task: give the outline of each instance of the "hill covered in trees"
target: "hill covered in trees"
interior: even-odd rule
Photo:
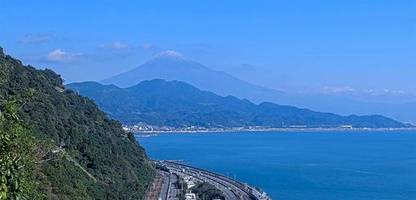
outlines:
[[[120,88],[114,85],[104,85],[94,82],[75,83],[67,85],[67,87],[81,94],[91,98],[105,111],[111,116],[127,124],[135,124],[141,122],[152,125],[176,127],[198,126],[210,128],[219,127],[239,127],[256,126],[276,128],[287,127],[320,127],[324,128],[331,127],[339,127],[345,125],[350,125],[357,128],[400,128],[408,126],[399,122],[379,115],[365,116],[344,116],[328,113],[317,112],[306,109],[302,109],[291,106],[284,106],[266,102],[259,104],[255,104],[247,100],[242,100],[232,96],[223,97],[210,92],[200,90],[186,83],[178,81],[167,81],[159,79],[148,81],[144,81],[134,86],[126,88]]]
[[[153,178],[154,170],[145,153],[144,149],[139,146],[131,133],[123,131],[120,123],[107,117],[92,101],[73,92],[64,89],[62,80],[59,75],[48,69],[38,70],[30,66],[25,66],[18,60],[4,54],[0,47],[0,199],[142,199],[149,183]]]

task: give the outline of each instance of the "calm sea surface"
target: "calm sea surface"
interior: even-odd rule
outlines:
[[[294,200],[334,200],[338,199],[359,200],[416,200],[416,131],[398,131],[396,132],[315,132],[311,133],[303,132],[298,132],[216,133],[182,134],[161,134],[157,136],[144,138],[138,137],[139,143],[143,145],[151,158],[157,159],[183,160],[188,164],[221,173],[264,189],[273,199]]]

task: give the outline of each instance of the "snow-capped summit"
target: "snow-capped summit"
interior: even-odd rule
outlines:
[[[184,58],[182,54],[176,51],[172,50],[168,50],[161,52],[156,55],[155,58],[167,57],[170,58],[178,58],[182,59]]]
[[[217,94],[225,96],[230,95],[251,100],[255,102],[260,102],[265,100],[280,99],[282,92],[266,88],[249,83],[239,79],[229,74],[222,71],[217,71],[209,68],[197,62],[187,59],[185,59],[183,55],[173,50],[168,50],[158,54],[150,60],[139,66],[127,72],[100,81],[105,84],[114,84],[120,87],[128,87],[133,86],[144,80],[158,79],[183,81],[203,90],[211,91]]]

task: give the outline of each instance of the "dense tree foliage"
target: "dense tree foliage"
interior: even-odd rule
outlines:
[[[103,85],[93,82],[76,83],[68,85],[68,87],[78,92],[95,100],[98,105],[111,116],[128,124],[142,122],[153,125],[179,127],[190,126],[215,127],[241,127],[252,126],[275,127],[275,128],[302,125],[310,127],[338,127],[344,125],[349,125],[360,128],[364,127],[369,128],[393,128],[406,127],[406,125],[396,121],[379,115],[367,116],[341,116],[329,113],[316,112],[306,109],[301,109],[290,106],[284,106],[271,103],[262,103],[257,105],[247,100],[241,100],[233,96],[222,97],[210,92],[202,91],[186,83],[177,81],[167,81],[157,79],[149,81],[144,81],[135,86],[127,88],[119,88],[113,85]]]
[[[35,187],[36,187],[36,181],[33,174],[34,169],[35,157],[33,155],[37,147],[35,146],[36,142],[34,138],[30,134],[29,130],[19,118],[18,113],[19,105],[17,101],[12,100],[10,101],[6,101],[0,102],[0,199],[27,199],[40,198],[42,194],[37,194]]]
[[[193,187],[191,191],[197,195],[199,200],[212,200],[216,199],[223,200],[225,199],[224,194],[218,189],[214,186],[208,183],[204,182],[203,183],[199,183],[195,186]]]
[[[0,156],[1,166],[0,199],[6,195],[13,195],[14,191],[21,194],[28,195],[29,199],[37,198],[58,199],[142,199],[145,191],[154,174],[153,166],[148,160],[143,149],[138,145],[132,134],[123,131],[120,123],[110,119],[90,100],[69,91],[65,91],[61,78],[51,70],[37,70],[30,66],[24,66],[21,62],[6,55],[0,50],[0,99],[2,103],[1,112],[1,152]],[[11,170],[11,173],[3,171],[3,167]],[[35,196],[30,191],[43,195]],[[20,182],[29,186],[15,184]],[[15,174],[11,179],[10,174]]]

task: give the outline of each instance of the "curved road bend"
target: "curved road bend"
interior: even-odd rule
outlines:
[[[227,177],[211,172],[204,170],[181,164],[173,162],[167,161],[159,161],[158,164],[163,166],[167,168],[171,173],[179,175],[177,176],[182,176],[186,175],[191,176],[202,182],[207,182],[213,185],[223,192],[227,200],[270,200],[270,198],[262,196],[262,193],[256,189],[245,184],[243,184]],[[167,196],[169,200],[174,198],[169,198],[170,195]],[[176,196],[170,196],[175,198]]]

